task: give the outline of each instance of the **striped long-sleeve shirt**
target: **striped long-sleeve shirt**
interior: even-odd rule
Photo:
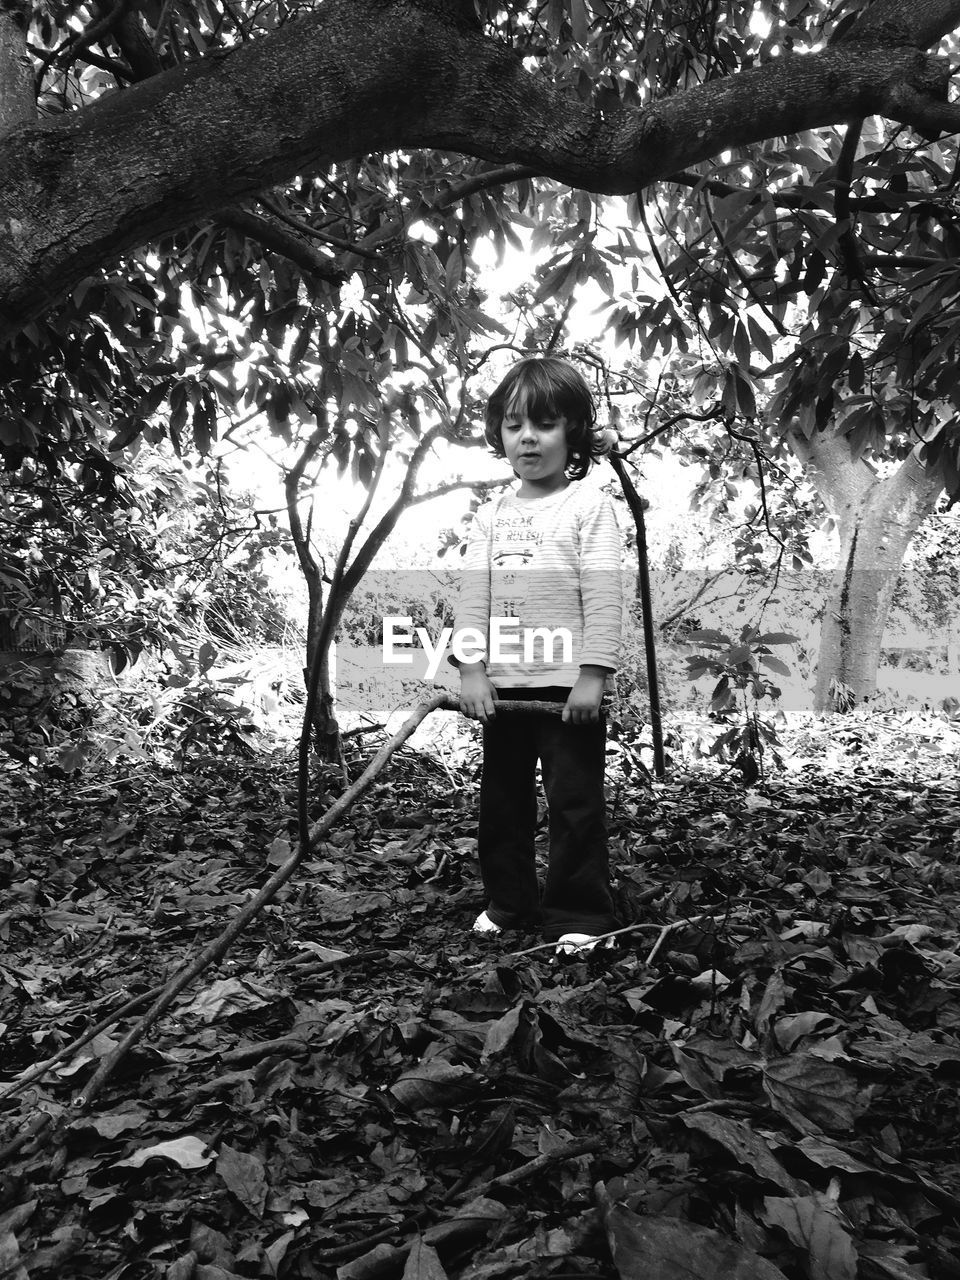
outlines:
[[[480,508],[471,526],[464,559],[462,583],[454,635],[474,628],[483,638],[487,674],[497,688],[573,687],[583,665],[594,665],[615,673],[619,665],[624,609],[620,535],[611,500],[594,489],[576,482],[543,498],[524,500],[512,492]],[[511,618],[517,619],[515,626],[494,620]]]

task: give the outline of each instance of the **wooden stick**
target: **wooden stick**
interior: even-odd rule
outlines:
[[[92,1076],[85,1089],[73,1100],[81,1111],[91,1106],[125,1056],[167,1009],[181,992],[212,964],[221,959],[235,940],[292,876],[302,861],[305,850],[297,849],[270,878],[255,897],[248,902],[220,935],[211,941],[192,962],[161,987],[128,1002],[77,1040],[0,1090],[0,1097],[10,1096],[46,1072],[146,999],[155,997],[154,1002]],[[313,851],[329,830],[378,777],[395,752],[434,710],[460,711],[459,700],[448,693],[437,693],[417,706],[397,732],[384,744],[362,774],[328,809],[310,829],[307,851]],[[498,704],[498,712],[517,713],[544,712],[561,715],[564,704],[539,701],[505,700]],[[21,1135],[24,1142],[34,1135]]]
[[[272,899],[299,867],[304,851],[311,851],[359,797],[365,793],[382,771],[394,753],[413,733],[427,716],[451,701],[446,694],[437,694],[417,706],[401,727],[382,747],[358,779],[336,800],[310,829],[306,850],[298,848],[269,879],[254,898],[245,904],[223,932],[206,946],[195,959],[169,981],[160,995],[143,1016],[133,1025],[113,1052],[106,1058],[74,1101],[78,1109],[87,1110],[98,1096],[124,1057],[168,1008],[180,993],[211,965],[222,958],[234,940]]]
[[[656,930],[662,927],[654,923],[638,923],[623,927],[599,935],[595,935],[598,942],[624,934],[652,929]],[[512,959],[527,956],[544,950],[557,948],[558,944],[557,940],[536,945],[517,952],[508,953],[500,958],[505,959]],[[583,954],[590,954],[585,950]]]

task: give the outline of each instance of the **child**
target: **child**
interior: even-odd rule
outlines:
[[[491,396],[486,409],[486,438],[496,455],[505,458],[520,481],[518,488],[478,510],[468,539],[456,631],[474,627],[486,641],[483,658],[460,662],[460,711],[484,724],[478,844],[480,872],[489,903],[473,925],[475,932],[491,935],[536,920],[565,953],[593,948],[600,935],[617,928],[609,882],[604,789],[605,724],[601,701],[618,665],[623,609],[620,535],[610,500],[578,482],[607,447],[594,430],[595,416],[589,389],[579,372],[559,357],[527,358],[512,368]],[[535,868],[536,766],[539,758],[549,813],[549,864],[541,900]],[[549,712],[497,714],[497,703],[513,699],[563,703],[562,715]],[[504,642],[502,655],[495,653],[499,625]],[[517,619],[510,629],[493,619]]]

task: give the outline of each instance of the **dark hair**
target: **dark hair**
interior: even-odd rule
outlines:
[[[567,474],[574,480],[583,479],[593,460],[603,455],[605,449],[595,431],[596,413],[589,389],[581,373],[564,359],[552,356],[526,358],[514,365],[489,397],[485,413],[485,438],[496,456],[505,457],[501,431],[505,412],[521,408],[535,423],[562,415],[566,420],[566,440],[568,448]]]

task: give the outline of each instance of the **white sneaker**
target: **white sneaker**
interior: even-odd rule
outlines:
[[[615,946],[615,941],[613,937],[606,938],[580,933],[567,933],[558,938],[556,955],[573,955],[591,952],[599,946],[609,949]]]
[[[502,934],[503,929],[492,920],[488,915],[486,911],[482,911],[475,921],[472,927],[472,932],[490,937],[496,936]]]

